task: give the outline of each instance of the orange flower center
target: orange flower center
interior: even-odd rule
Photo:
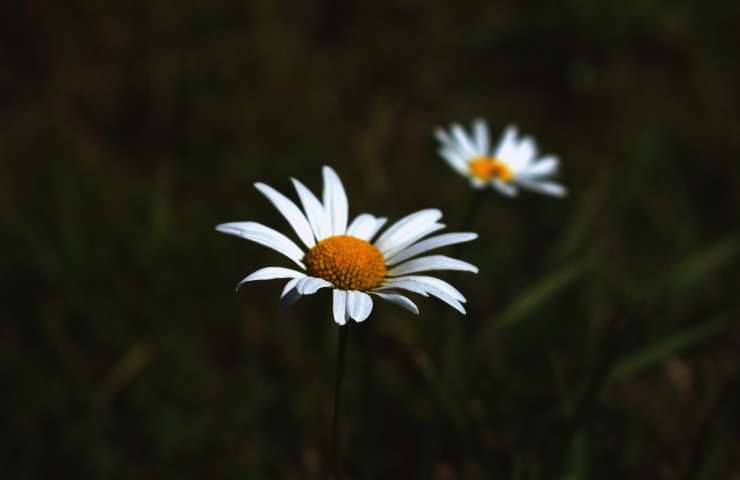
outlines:
[[[369,290],[381,284],[386,274],[385,260],[382,254],[375,246],[364,240],[355,237],[344,235],[340,235],[327,238],[321,241],[308,251],[304,259],[309,275],[327,280],[339,289],[348,290]]]
[[[470,172],[477,178],[485,181],[497,178],[505,182],[510,181],[513,177],[513,173],[507,165],[493,157],[479,156],[470,160],[469,165]]]

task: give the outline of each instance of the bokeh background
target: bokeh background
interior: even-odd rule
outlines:
[[[497,133],[510,121],[537,138],[542,150],[562,157],[561,179],[572,192],[564,201],[526,193],[514,201],[493,195],[482,199],[474,227],[482,237],[459,254],[481,267],[480,275],[442,274],[467,294],[469,315],[461,317],[439,302],[418,298],[419,317],[379,302],[370,320],[351,329],[342,404],[343,458],[345,478],[520,479],[740,479],[738,255],[740,251],[740,82],[738,12],[735,1],[590,2],[397,0],[392,2],[184,1],[160,0],[47,2],[12,0],[0,4],[0,460],[3,478],[226,478],[327,478],[330,472],[332,399],[338,329],[331,320],[327,294],[304,299],[284,313],[276,308],[281,282],[255,284],[234,295],[234,286],[245,274],[267,265],[287,265],[279,254],[212,230],[220,221],[253,220],[290,229],[252,184],[261,180],[290,193],[289,175],[319,190],[321,165],[332,164],[347,184],[353,214],[367,211],[395,219],[417,208],[439,207],[451,229],[459,229],[474,195],[437,155],[432,128],[483,116]]]

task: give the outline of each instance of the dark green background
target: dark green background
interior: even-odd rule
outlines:
[[[439,302],[418,298],[420,317],[380,302],[366,323],[352,326],[342,409],[344,462],[347,478],[518,479],[728,479],[738,472],[740,381],[738,310],[740,81],[737,2],[435,1],[358,2],[92,1],[47,2],[10,0],[0,6],[0,459],[3,478],[230,478],[326,478],[329,469],[331,412],[337,333],[326,293],[307,298],[282,314],[276,306],[282,283],[267,282],[233,293],[237,280],[257,268],[290,262],[262,247],[214,232],[215,223],[248,219],[290,229],[252,185],[258,179],[289,193],[291,175],[319,190],[321,165],[333,165],[348,186],[352,214],[367,211],[395,219],[418,208],[440,207],[450,228],[459,229],[474,193],[435,153],[433,127],[484,116],[497,133],[512,121],[562,159],[561,179],[572,192],[564,201],[526,193],[514,201],[493,195],[484,199],[474,228],[482,237],[460,254],[482,268],[479,275],[444,273],[469,299],[469,316],[461,317]]]

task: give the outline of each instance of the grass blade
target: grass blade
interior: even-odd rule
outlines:
[[[725,315],[713,320],[696,327],[668,336],[624,358],[616,363],[609,376],[609,381],[619,380],[631,376],[656,365],[663,360],[720,332],[728,325]]]

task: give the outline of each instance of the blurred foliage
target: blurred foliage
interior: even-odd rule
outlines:
[[[481,267],[480,275],[444,275],[468,296],[468,317],[453,316],[443,304],[420,299],[420,317],[380,303],[369,321],[353,327],[344,387],[343,438],[347,478],[674,479],[738,478],[740,452],[739,311],[740,187],[740,68],[732,46],[739,42],[737,4],[728,1],[582,2],[505,1],[283,2],[71,1],[57,4],[12,0],[0,4],[0,293],[0,367],[2,426],[0,463],[5,478],[326,478],[337,333],[325,294],[305,299],[286,312],[277,310],[278,283],[251,285],[235,296],[232,287],[248,272],[283,261],[265,248],[214,233],[217,222],[248,219],[289,228],[251,185],[260,179],[287,193],[291,175],[319,188],[321,164],[333,165],[347,184],[352,211],[399,217],[417,208],[442,207],[448,226],[458,230],[474,193],[436,156],[432,128],[484,115],[497,132],[512,120],[563,161],[562,179],[572,194],[562,201],[526,193],[515,201],[486,197],[474,227],[482,237],[460,254]]]

